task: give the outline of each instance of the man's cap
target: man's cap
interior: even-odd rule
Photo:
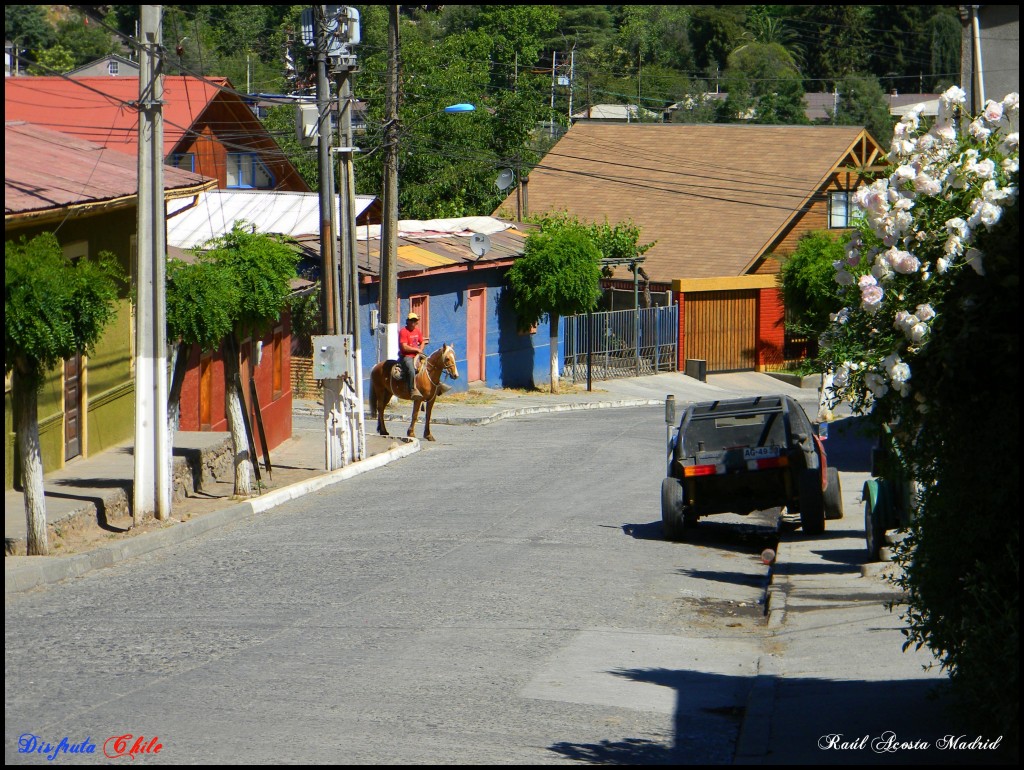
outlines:
[[[412,312],[407,315],[407,320],[419,320],[419,316],[416,313]]]

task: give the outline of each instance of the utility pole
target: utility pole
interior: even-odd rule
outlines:
[[[161,6],[143,5],[141,9],[141,32],[142,52],[140,58],[138,156],[136,355],[133,524],[138,527],[145,515],[152,513],[159,520],[167,520],[170,510],[170,453],[167,414],[167,369],[165,275],[166,266],[165,205],[163,190],[163,152],[161,56],[162,38]]]
[[[351,76],[357,71],[356,56],[346,47],[359,41],[358,14],[354,9],[346,8],[342,38],[347,41],[345,50],[349,53],[337,59],[340,148],[339,178],[341,182],[339,208],[341,227],[340,252],[343,270],[342,334],[351,335],[354,366],[351,380],[345,384],[354,395],[349,408],[351,451],[352,460],[360,460],[366,457],[360,329],[355,199],[355,188],[353,162],[354,145],[351,126],[352,102]],[[343,22],[339,19],[339,30]]]
[[[333,335],[338,333],[339,324],[336,301],[337,297],[338,265],[335,251],[334,202],[330,155],[333,133],[330,120],[330,89],[327,74],[327,50],[326,7],[320,5],[313,8],[316,41],[318,132],[318,158],[320,230],[321,282],[321,315],[323,335]]]
[[[333,132],[330,119],[330,89],[327,73],[328,34],[326,6],[313,6],[316,47],[318,127],[318,161],[320,216],[321,282],[321,307],[322,333],[326,336],[338,336],[341,325],[338,291],[339,272],[335,238],[335,202],[333,166],[330,154],[333,141]],[[335,376],[323,379],[325,435],[325,466],[328,471],[345,466],[346,454],[344,407],[341,391],[343,381]]]
[[[550,101],[549,130],[549,136],[553,137],[554,133],[554,120],[553,120],[555,101],[556,72],[557,68],[557,51],[553,51],[551,92]]]
[[[568,116],[569,124],[572,125],[573,109],[573,98],[574,76],[574,65],[575,43],[570,53],[570,66],[569,85],[568,108]]]
[[[385,122],[383,192],[383,216],[380,263],[380,289],[379,304],[381,323],[385,325],[385,359],[398,358],[397,238],[398,200],[398,57],[399,42],[398,5],[392,5],[387,7],[389,15],[388,38],[388,61],[385,102],[386,114]]]

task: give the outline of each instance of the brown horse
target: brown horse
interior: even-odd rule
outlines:
[[[435,440],[430,431],[430,422],[433,406],[437,396],[449,387],[440,383],[442,372],[454,379],[459,377],[453,346],[445,344],[426,359],[416,376],[416,386],[423,398],[413,399],[412,417],[407,436],[413,437],[421,403],[426,402],[424,438],[430,441]],[[377,416],[377,431],[382,436],[389,435],[384,423],[384,410],[392,396],[407,400],[411,399],[409,390],[403,375],[395,376],[397,361],[387,360],[374,365],[370,375],[370,402],[371,416]]]

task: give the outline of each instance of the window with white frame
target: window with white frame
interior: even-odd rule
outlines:
[[[828,228],[833,229],[844,227],[853,227],[857,218],[863,216],[863,212],[853,199],[853,190],[849,190],[842,193],[828,193]]]
[[[268,189],[275,187],[275,181],[273,176],[255,153],[227,153],[227,188],[247,188]]]
[[[108,74],[112,76],[117,76],[119,71],[119,64],[116,60],[108,61]]]
[[[853,193],[846,191],[829,193],[829,229],[853,227],[853,222],[856,212],[856,208],[853,199]]]

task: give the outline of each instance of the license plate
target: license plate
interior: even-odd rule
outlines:
[[[754,460],[778,457],[780,452],[779,447],[774,446],[768,447],[746,447],[743,451],[743,460]]]

